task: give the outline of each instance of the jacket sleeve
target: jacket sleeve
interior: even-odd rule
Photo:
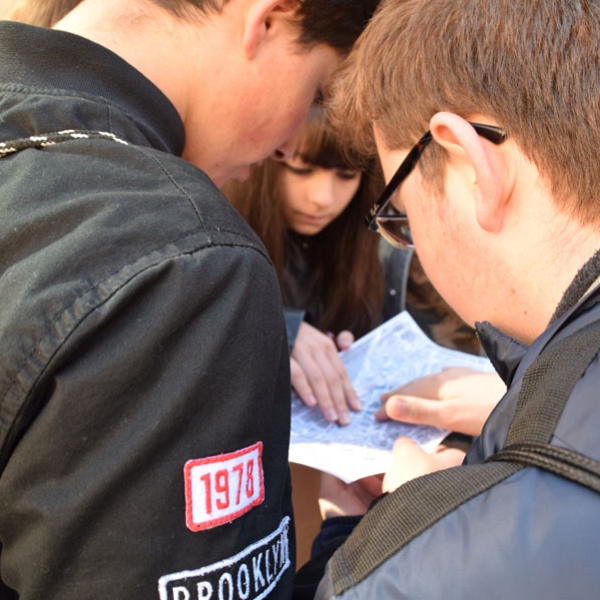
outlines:
[[[291,353],[301,324],[304,318],[306,311],[289,307],[284,307],[284,316],[285,320],[289,352]]]
[[[257,249],[234,244],[212,245],[179,252],[154,253],[143,268],[125,268],[64,311],[53,333],[63,340],[49,358],[27,404],[35,407],[35,417],[21,432],[0,479],[0,522],[3,582],[20,592],[20,599],[73,600],[81,598],[174,599],[221,597],[289,597],[294,568],[293,536],[287,455],[290,411],[289,360],[277,281],[269,263]]]
[[[383,268],[385,288],[384,300],[383,321],[387,320],[406,309],[406,295],[410,268],[410,264],[414,251],[394,248],[382,239],[380,246],[379,257]]]
[[[343,516],[329,518],[323,521],[319,533],[312,544],[310,560],[299,569],[295,578],[293,600],[312,600],[320,581],[323,577],[327,563],[334,553],[344,542],[363,516]]]

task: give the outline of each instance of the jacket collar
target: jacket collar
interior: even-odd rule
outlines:
[[[498,373],[508,387],[511,383],[515,373],[520,363],[528,348],[528,345],[507,335],[497,328],[488,322],[476,323],[476,329],[477,335],[484,350]]]
[[[75,93],[100,102],[108,115],[110,107],[116,107],[133,119],[154,148],[180,156],[185,142],[185,134],[183,124],[173,104],[156,86],[134,67],[106,48],[82,37],[66,32],[36,27],[9,21],[0,21],[0,81],[3,89],[18,92],[22,86],[41,92],[45,90],[54,95]]]

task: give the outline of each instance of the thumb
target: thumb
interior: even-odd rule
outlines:
[[[336,338],[336,344],[339,350],[346,350],[350,348],[354,341],[354,336],[349,330],[344,330],[339,333]]]
[[[399,486],[409,480],[429,472],[429,468],[430,457],[415,441],[408,437],[401,437],[396,440],[393,447],[392,455],[392,462],[390,467],[385,474],[382,485],[383,492],[391,492]]]

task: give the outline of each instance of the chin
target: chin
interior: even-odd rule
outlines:
[[[314,227],[304,225],[296,227],[292,227],[293,231],[300,235],[308,237],[314,236],[320,233],[324,228],[322,227]]]

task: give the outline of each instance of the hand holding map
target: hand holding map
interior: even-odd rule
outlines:
[[[468,367],[486,372],[494,372],[488,359],[444,348],[431,341],[421,330],[407,312],[403,312],[360,339],[347,351],[341,353],[345,366],[364,405],[362,412],[354,413],[351,425],[343,427],[327,422],[318,411],[305,406],[294,393],[292,399],[292,427],[290,449],[290,461],[300,463],[335,475],[347,483],[366,476],[385,472],[391,463],[391,449],[397,437],[410,436],[428,451],[434,449],[448,432],[442,429],[419,425],[411,425],[395,421],[378,422],[374,415],[381,406],[380,395],[418,377],[438,372],[449,366]]]

